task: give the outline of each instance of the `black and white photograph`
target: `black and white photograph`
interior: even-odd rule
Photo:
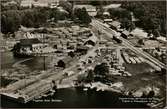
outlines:
[[[39,108],[111,108],[115,109],[119,108],[158,109],[165,109],[167,105],[166,97],[167,83],[167,78],[166,74],[167,66],[167,42],[166,35],[167,27],[166,22],[167,4],[167,0],[0,0],[1,9],[0,47],[0,108],[10,109],[11,108],[26,108],[30,109]]]

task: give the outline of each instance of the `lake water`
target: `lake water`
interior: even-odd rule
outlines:
[[[1,52],[0,58],[1,60],[1,69],[5,69],[12,68],[12,65],[17,62],[23,60],[27,58],[20,58],[14,57],[12,52]],[[43,70],[44,66],[44,58],[42,57],[33,57],[35,58],[26,61],[20,64],[23,64],[27,66],[27,67],[33,71],[34,70]],[[51,57],[46,57],[45,60],[46,68],[49,68],[49,65],[51,61]]]
[[[124,103],[118,98],[120,97],[124,97],[116,93],[105,91],[104,92],[100,91],[98,92],[94,90],[83,91],[82,89],[69,88],[67,89],[63,89],[57,90],[53,96],[51,96],[32,101],[25,104],[19,103],[9,100],[4,97],[2,97],[2,107],[9,107],[7,108],[13,107],[17,108],[17,107],[42,108],[48,108],[59,107],[68,108],[66,107],[77,108],[81,107],[84,108],[104,108],[119,107],[117,108],[126,107],[128,108],[133,107],[133,108],[138,107],[138,108],[147,107],[143,104],[139,103]]]
[[[68,89],[63,89],[57,90],[53,96],[49,96],[44,98],[33,101],[31,101],[25,104],[19,103],[12,100],[7,99],[7,98],[2,96],[1,102],[1,106],[10,108],[10,107],[14,108],[21,107],[31,107],[29,108],[36,107],[60,107],[72,107],[70,108],[77,107],[92,107],[96,108],[103,107],[120,107],[118,108],[125,107],[131,107],[135,108],[136,107],[140,108],[145,107],[145,105],[140,103],[124,103],[118,98],[123,96],[116,93],[105,91],[104,92],[100,91],[98,92],[94,90],[83,91],[83,89],[67,88]],[[13,57],[13,54],[10,52],[4,52],[6,53],[1,53],[1,67],[2,69],[11,68],[14,63],[24,59],[22,59]],[[43,69],[43,58],[41,57],[37,57],[39,58],[34,58],[31,60],[30,60],[23,63],[28,66],[31,70],[38,69]],[[49,62],[50,58],[46,58],[47,62],[47,64],[45,65],[49,66]],[[50,101],[51,99],[52,101],[52,102]]]

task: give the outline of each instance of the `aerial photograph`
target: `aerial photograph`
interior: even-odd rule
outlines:
[[[76,108],[136,108],[157,108],[164,109],[167,105],[166,97],[167,83],[167,78],[166,74],[167,66],[167,41],[166,36],[167,24],[166,22],[167,0],[91,0],[0,0],[1,10],[0,20],[1,18],[0,44],[0,108]]]

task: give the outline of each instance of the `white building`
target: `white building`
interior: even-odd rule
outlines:
[[[53,8],[55,6],[59,4],[59,0],[25,0],[21,1],[21,2],[20,6],[25,7],[30,7],[31,9],[32,6],[39,7],[49,7]]]

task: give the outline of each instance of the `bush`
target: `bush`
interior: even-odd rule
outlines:
[[[91,21],[90,15],[89,17],[87,10],[86,12],[86,8],[81,8],[83,9],[78,8],[80,9],[75,9],[74,11],[74,15],[76,15],[76,19],[77,18],[82,22],[80,23],[89,24]]]

